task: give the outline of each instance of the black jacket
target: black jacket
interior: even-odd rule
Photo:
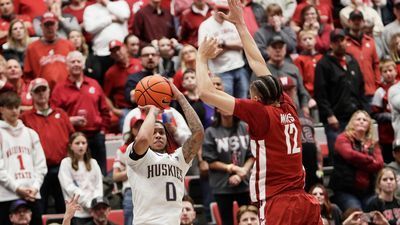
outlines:
[[[368,110],[368,103],[365,96],[363,76],[358,63],[352,56],[346,54],[345,58],[347,63],[347,71],[340,64],[338,59],[328,52],[321,59],[317,64],[315,71],[314,91],[319,111],[321,121],[326,123],[328,117],[334,115],[340,121],[347,122],[353,113],[359,109]]]

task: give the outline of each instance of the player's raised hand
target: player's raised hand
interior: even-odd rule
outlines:
[[[237,24],[244,24],[243,9],[243,5],[240,0],[227,0],[229,5],[229,12],[230,13],[226,14],[222,12],[218,12],[218,14],[226,20],[232,23]]]
[[[213,37],[210,38],[206,37],[201,43],[198,50],[198,54],[199,56],[204,58],[205,59],[212,59],[219,55],[222,51],[223,49],[218,47],[219,44],[217,39]]]
[[[163,110],[153,105],[146,105],[144,106],[138,106],[139,108],[147,114],[153,114],[156,118],[157,116],[157,115],[161,113]]]
[[[170,85],[172,90],[173,95],[173,99],[175,100],[179,97],[184,95],[179,90],[174,84],[171,80],[168,80],[166,79]]]

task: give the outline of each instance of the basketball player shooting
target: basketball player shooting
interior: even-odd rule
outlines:
[[[141,126],[133,143],[128,146],[126,151],[128,179],[130,185],[132,189],[132,199],[134,207],[134,217],[133,224],[138,225],[150,224],[154,225],[175,224],[179,224],[182,207],[182,200],[184,193],[184,178],[190,166],[193,159],[198,152],[202,144],[204,137],[204,129],[196,113],[188,102],[183,94],[170,82],[173,95],[182,108],[189,127],[192,133],[185,143],[172,154],[167,154],[166,151],[168,141],[165,128],[163,124],[155,119],[161,113],[161,109],[153,105],[147,105],[143,107],[148,113]]]
[[[230,11],[228,15],[219,12],[223,18],[235,24],[237,30],[240,36],[247,59],[251,68],[258,78],[250,84],[250,93],[251,99],[237,99],[215,88],[208,75],[207,61],[222,53],[222,49],[218,48],[218,40],[211,38],[206,38],[201,44],[198,51],[196,66],[196,73],[201,99],[206,103],[235,116],[248,123],[251,142],[251,150],[256,159],[250,179],[250,192],[252,201],[258,203],[260,224],[285,225],[322,225],[319,204],[313,196],[307,194],[303,191],[305,175],[302,163],[301,129],[296,109],[290,97],[282,92],[282,87],[277,78],[273,77],[268,69],[264,60],[249,32],[244,21],[241,0],[228,0]]]

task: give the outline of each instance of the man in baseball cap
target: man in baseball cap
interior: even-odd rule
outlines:
[[[32,80],[30,84],[29,89],[30,92],[35,92],[38,88],[42,87],[40,88],[44,90],[49,87],[48,83],[45,79],[41,78],[37,78],[33,80]]]
[[[13,225],[29,225],[32,216],[32,212],[28,204],[25,200],[16,200],[12,202],[9,209],[9,216],[10,220]]]
[[[88,223],[85,224],[87,225],[114,225],[113,223],[107,220],[109,213],[110,215],[111,208],[108,200],[104,197],[97,197],[92,200],[91,205],[90,213],[92,217],[92,220]]]

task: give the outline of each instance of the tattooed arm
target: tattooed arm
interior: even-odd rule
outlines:
[[[196,156],[202,145],[204,137],[204,129],[198,116],[192,107],[188,102],[185,97],[175,86],[171,81],[170,83],[171,87],[173,91],[174,97],[180,105],[183,111],[189,127],[192,133],[190,137],[185,141],[182,147],[182,150],[186,163],[188,163]]]

